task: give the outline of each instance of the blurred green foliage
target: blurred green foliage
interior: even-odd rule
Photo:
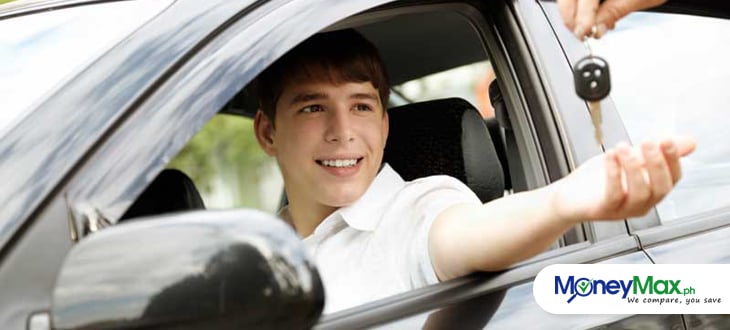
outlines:
[[[2,4],[14,1],[15,0],[0,0],[0,4]]]
[[[216,180],[223,180],[229,192],[237,198],[232,204],[224,207],[260,207],[260,199],[258,187],[266,165],[274,161],[259,147],[254,134],[253,123],[251,119],[233,115],[219,114],[207,123],[188,143],[168,165],[168,167],[180,169],[191,177],[205,199],[215,193],[220,193],[220,185],[216,185]]]

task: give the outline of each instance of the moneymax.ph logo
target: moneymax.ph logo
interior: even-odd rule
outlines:
[[[586,297],[592,295],[609,295],[620,296],[621,299],[627,299],[628,294],[637,295],[669,295],[673,294],[682,295],[695,294],[695,289],[692,287],[681,287],[681,280],[677,279],[656,279],[652,276],[641,277],[636,275],[629,279],[613,279],[609,280],[603,279],[592,279],[585,277],[579,277],[571,275],[566,277],[562,276],[554,276],[555,281],[554,294],[559,295],[568,295],[567,303],[571,303],[577,296]]]
[[[545,311],[555,314],[730,314],[730,284],[727,280],[730,276],[730,264],[694,264],[690,265],[676,264],[556,264],[547,266],[540,271],[532,284],[533,296],[537,304]]]

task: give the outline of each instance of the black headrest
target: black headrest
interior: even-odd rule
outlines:
[[[205,207],[202,199],[192,180],[185,174],[179,170],[171,169],[164,169],[137,199],[121,218],[119,221],[131,218],[179,211],[199,209],[204,209]]]
[[[456,98],[450,98],[405,105],[388,110],[390,121],[390,131],[385,150],[384,161],[388,163],[406,180],[410,180],[431,175],[444,174],[457,178],[466,184],[484,202],[503,196],[504,190],[503,171],[490,135],[480,114],[468,101]]]

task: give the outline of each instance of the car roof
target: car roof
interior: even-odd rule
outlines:
[[[51,10],[90,3],[97,3],[101,1],[85,0],[16,0],[0,5],[0,19],[32,13],[34,12]]]

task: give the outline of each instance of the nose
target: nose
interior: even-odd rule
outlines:
[[[352,123],[349,110],[346,106],[338,106],[336,110],[328,112],[328,120],[327,129],[325,135],[326,142],[338,143],[354,141],[354,137]]]

